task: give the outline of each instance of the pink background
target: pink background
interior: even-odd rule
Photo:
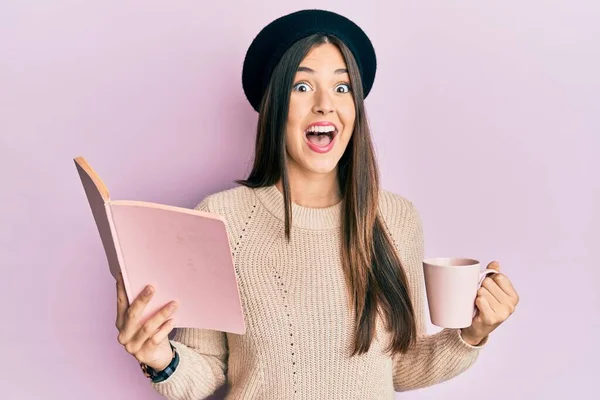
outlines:
[[[258,9],[257,1],[219,2],[181,1],[57,1],[47,2],[3,1],[0,13],[0,246],[1,262],[0,398],[8,400],[51,399],[158,399],[135,362],[116,341],[114,284],[71,158],[83,154],[99,172],[116,198],[146,200],[191,207],[207,194],[233,186],[232,180],[245,176],[252,154],[256,115],[244,98],[240,81],[243,55],[253,36],[269,20],[300,7],[322,7],[344,13],[364,27],[374,41],[379,57],[378,77],[367,105],[386,188],[411,198],[422,212],[428,256],[456,255],[499,260],[522,297],[518,311],[494,336],[474,367],[450,382],[397,397],[414,399],[590,399],[597,390],[600,327],[598,253],[600,241],[600,139],[600,44],[600,6],[594,1],[425,1],[375,2],[266,0]]]

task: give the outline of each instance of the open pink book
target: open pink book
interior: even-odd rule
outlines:
[[[218,215],[197,210],[140,201],[111,200],[107,188],[82,156],[74,160],[104,247],[110,272],[116,278],[121,272],[130,305],[147,284],[153,285],[156,292],[141,317],[144,321],[169,302],[177,299],[179,306],[173,317],[176,327],[189,327],[215,330],[240,334],[245,334],[245,325],[238,286],[225,221]]]

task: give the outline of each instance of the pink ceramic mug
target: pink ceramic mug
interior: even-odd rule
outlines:
[[[475,301],[477,292],[486,276],[498,272],[490,268],[481,272],[479,261],[466,258],[431,258],[423,261],[424,273],[427,297],[431,321],[434,325],[444,328],[465,328],[471,325],[474,316],[476,312]]]

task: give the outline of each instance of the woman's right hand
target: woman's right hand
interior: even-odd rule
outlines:
[[[168,336],[174,327],[173,318],[169,319],[177,307],[177,302],[171,302],[166,305],[144,323],[140,324],[140,317],[153,295],[154,290],[150,285],[129,305],[121,275],[117,279],[117,313],[116,326],[119,332],[117,341],[125,347],[126,351],[132,355],[139,361],[158,371],[162,370],[168,366],[172,359],[172,352]]]

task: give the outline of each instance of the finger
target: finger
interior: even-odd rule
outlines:
[[[484,287],[481,287],[478,291],[478,297],[484,297],[492,310],[495,314],[501,310],[501,304],[489,291],[489,290]]]
[[[152,286],[148,285],[136,298],[127,309],[125,313],[124,324],[118,338],[120,343],[123,344],[127,343],[133,336],[141,326],[139,321],[143,311],[153,296],[154,290]]]
[[[118,275],[116,283],[117,295],[117,309],[116,326],[119,330],[123,327],[124,323],[125,313],[129,305],[129,304],[124,286],[122,276]]]
[[[475,318],[483,322],[489,320],[490,316],[494,316],[494,312],[490,305],[488,300],[483,296],[478,296],[476,299],[475,304],[478,310],[478,314]]]
[[[504,304],[510,304],[513,302],[510,298],[500,287],[492,277],[488,277],[483,280],[482,287],[485,287],[494,297],[499,303]],[[498,273],[494,275],[499,275]]]
[[[502,274],[492,274],[495,275],[491,277],[496,283],[503,291],[509,297],[515,302],[515,306],[519,301],[519,297],[515,289],[510,280],[506,275]]]
[[[177,308],[177,302],[173,301],[164,306],[143,325],[133,336],[130,342],[134,352],[138,351],[147,339],[155,334],[160,327],[164,324],[167,319],[171,317]]]
[[[488,264],[487,269],[491,269],[495,270],[499,272],[500,270],[500,265],[498,261],[493,261]]]
[[[159,344],[163,342],[174,328],[174,319],[169,319],[162,324],[155,334],[147,339],[143,346],[143,351],[150,353],[154,352]]]

